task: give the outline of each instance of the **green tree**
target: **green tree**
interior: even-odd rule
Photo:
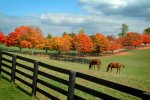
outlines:
[[[64,36],[68,34],[67,32],[64,32],[62,36]]]
[[[126,24],[122,24],[121,31],[122,32],[117,35],[120,37],[122,37],[126,35],[129,29],[128,30],[128,25]]]
[[[73,33],[73,32],[69,34],[69,36],[74,37],[76,36],[76,33]]]
[[[148,29],[147,27],[144,31],[144,33],[149,34],[150,36],[150,26]]]
[[[80,29],[79,34],[81,34],[85,33],[85,30],[84,29]]]
[[[49,33],[48,32],[47,39],[52,39],[52,35]]]

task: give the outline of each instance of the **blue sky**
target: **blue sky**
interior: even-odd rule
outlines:
[[[78,1],[76,0],[0,0],[1,4],[0,5],[1,5],[0,10],[1,12],[6,14],[8,15],[21,16],[25,16],[37,14],[50,13],[80,13],[80,6],[78,5]]]
[[[54,36],[58,36],[62,35],[64,31],[69,33],[72,32],[78,33],[81,28],[85,30],[87,34],[96,34],[97,32],[102,33],[106,35],[116,35],[120,32],[121,24],[126,23],[129,27],[129,31],[133,31],[137,32],[142,33],[145,28],[150,27],[150,0],[0,0],[0,31],[2,31],[6,34],[8,34],[13,31],[15,30],[15,28],[23,25],[32,26],[38,26],[43,32],[45,36],[49,33],[50,33]]]

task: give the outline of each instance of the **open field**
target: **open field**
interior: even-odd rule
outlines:
[[[150,66],[149,68],[150,62],[150,49],[139,49],[141,50],[137,50],[129,51],[128,53],[121,55],[101,57],[98,58],[102,61],[102,63],[100,71],[99,71],[96,69],[89,70],[87,64],[81,64],[69,62],[60,61],[52,60],[49,59],[44,57],[41,57],[19,54],[25,57],[31,58],[39,61],[62,68],[84,73],[89,75],[108,80],[118,83],[128,86],[132,87],[146,91],[150,91],[150,77],[149,79],[150,73],[149,74]],[[110,90],[102,86],[97,85],[84,80],[77,79],[76,81],[80,84],[90,87],[94,89],[117,97],[120,99],[138,99],[138,98],[127,95],[123,93],[117,92],[115,91],[117,90],[110,89]],[[116,70],[114,70],[110,73],[111,72],[106,72],[106,69],[109,62],[119,62],[125,65],[125,69],[121,69],[121,74],[116,74]],[[88,95],[82,92],[76,91],[75,90],[76,94],[81,95],[85,98],[89,100],[97,99],[95,97]],[[65,75],[57,73],[53,71],[52,72],[48,71],[45,69],[40,69],[48,73],[50,73],[59,77],[68,78]],[[63,88],[67,89],[68,88],[59,84],[60,83],[53,82],[54,85],[61,86],[59,87]],[[61,99],[65,99],[65,97],[60,95],[56,93],[57,96]],[[48,79],[43,79],[46,80],[49,82],[52,82],[52,81]],[[46,98],[42,96],[39,96],[39,98]],[[56,94],[50,90],[49,89],[50,92]],[[44,86],[42,87],[46,89]]]

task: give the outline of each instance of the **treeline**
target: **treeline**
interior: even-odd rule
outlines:
[[[33,49],[42,49],[46,51],[46,52],[49,50],[55,50],[61,53],[67,53],[71,50],[75,50],[79,52],[77,53],[82,53],[93,52],[100,53],[104,51],[112,51],[120,49],[124,47],[125,46],[134,46],[135,48],[140,45],[145,44],[145,45],[150,43],[150,36],[148,32],[144,32],[141,34],[140,34],[136,32],[127,32],[127,33],[120,36],[121,37],[116,37],[112,35],[108,36],[103,35],[105,34],[98,33],[88,36],[82,29],[78,34],[70,33],[72,34],[64,33],[62,36],[58,37],[59,36],[52,37],[51,34],[48,34],[47,37],[44,37],[42,32],[39,27],[20,26],[15,29],[16,30],[12,32],[7,36],[2,32],[0,32],[0,43],[4,43],[5,45],[9,47],[11,46],[15,46],[21,49],[22,51],[22,48],[28,48],[32,49],[32,55],[33,53]]]

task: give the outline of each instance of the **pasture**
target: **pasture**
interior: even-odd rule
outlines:
[[[135,50],[127,52],[125,55],[108,56],[102,57],[97,58],[100,59],[102,63],[101,66],[100,71],[96,70],[98,69],[93,69],[89,70],[89,68],[87,64],[81,64],[69,62],[59,61],[53,60],[43,57],[39,57],[27,55],[19,54],[19,55],[37,60],[54,66],[66,69],[72,70],[86,74],[93,76],[111,81],[124,85],[131,87],[132,87],[146,91],[150,91],[150,77],[149,79],[150,73],[149,74],[150,68],[150,49],[144,49],[140,50]],[[102,86],[95,84],[94,85],[87,81],[79,79],[76,80],[76,81],[81,84],[85,86],[88,86],[96,90],[101,91],[104,93],[105,93],[109,94],[113,96],[114,95],[121,99],[138,99],[138,98],[128,95],[127,95],[124,93],[117,92],[114,90],[108,89]],[[120,74],[116,74],[116,69],[112,69],[114,70],[110,73],[111,72],[106,72],[107,66],[109,62],[119,62],[125,65],[125,69],[121,69],[121,73]],[[91,100],[96,99],[96,98],[82,92],[76,91],[75,91],[78,95],[82,95],[85,98],[89,100]],[[41,69],[44,71],[48,73],[52,73],[53,75],[57,75],[57,76],[66,78],[67,77],[62,74],[60,75],[59,73],[51,72],[50,72],[45,69]],[[59,86],[62,88],[67,88],[55,82],[52,83]],[[61,99],[65,99],[65,97],[61,95],[57,94],[56,95]],[[46,98],[39,94],[39,98],[42,99],[46,99]],[[48,80],[50,83],[51,81],[52,80],[45,79],[43,80]],[[50,89],[49,92],[54,93]],[[93,59],[91,56],[90,59]],[[41,87],[45,88],[44,86]]]
[[[27,95],[23,92],[18,89],[17,89],[15,85],[8,82],[7,80],[0,77],[0,100],[33,100],[33,98]]]

